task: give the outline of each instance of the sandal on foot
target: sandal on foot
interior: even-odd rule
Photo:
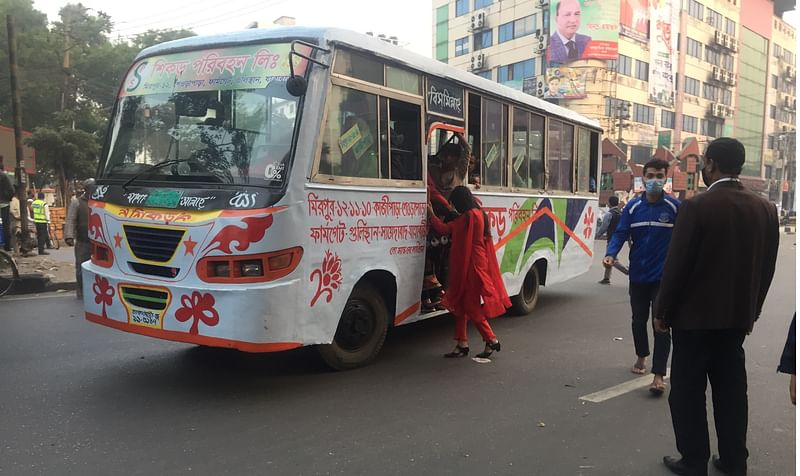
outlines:
[[[462,347],[457,345],[455,350],[451,352],[447,353],[443,355],[445,358],[452,358],[465,357],[468,355],[469,351],[469,347]]]
[[[501,345],[499,341],[495,343],[491,343],[487,342],[484,351],[476,355],[475,357],[482,358],[487,358],[492,355],[493,351],[497,351],[497,352],[501,351]]]
[[[658,384],[654,383],[650,385],[649,390],[650,393],[655,396],[660,396],[664,393],[666,388],[665,384]]]
[[[642,375],[646,374],[647,373],[646,366],[640,367],[635,364],[634,365],[631,369],[631,372],[635,374]]]

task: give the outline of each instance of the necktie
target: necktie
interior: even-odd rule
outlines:
[[[568,59],[575,60],[579,59],[578,58],[578,53],[573,40],[569,40],[566,44],[568,51],[568,56],[567,54]]]

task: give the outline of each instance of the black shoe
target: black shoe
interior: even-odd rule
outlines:
[[[715,468],[722,473],[728,475],[741,476],[745,476],[747,473],[746,463],[743,467],[735,467],[727,464],[721,460],[718,456],[714,455],[712,458],[712,463]]]
[[[39,252],[38,255],[49,255],[50,253],[46,251],[41,251],[43,252]]]
[[[677,458],[669,456],[664,456],[663,461],[664,465],[674,474],[689,476],[707,476],[708,474],[707,467],[700,466],[694,467],[688,465],[683,458]]]
[[[462,347],[458,345],[457,345],[455,350],[449,353],[442,355],[446,358],[451,358],[464,357],[468,355],[469,353],[469,347]]]
[[[598,284],[602,284],[607,285],[611,284],[609,279],[603,279],[599,281],[598,280]]]
[[[491,343],[487,342],[485,348],[484,352],[477,354],[476,357],[481,358],[487,358],[492,355],[493,351],[499,352],[501,349],[501,345],[499,341],[495,343]]]

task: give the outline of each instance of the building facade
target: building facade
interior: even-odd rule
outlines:
[[[616,2],[581,0],[582,16],[579,32],[598,37],[595,9],[619,5],[619,31],[615,59],[580,58],[569,62],[571,74],[581,78],[583,88],[578,99],[549,99],[600,122],[610,140],[626,155],[618,164],[644,164],[661,146],[670,152],[679,171],[690,173],[677,179],[688,195],[701,184],[697,170],[685,160],[692,151],[701,150],[709,141],[721,136],[736,136],[746,145],[747,159],[743,173],[746,185],[777,203],[792,201],[778,193],[793,182],[794,147],[795,29],[774,15],[771,0],[677,0],[665,10],[654,12],[649,0],[623,0]],[[551,37],[551,15],[556,17],[556,7],[547,0],[433,0],[433,56],[439,60],[525,92],[547,98],[556,96],[549,91],[554,66],[546,54]],[[672,36],[675,50],[666,68],[656,49],[664,46],[657,41]],[[666,80],[673,90],[667,95],[655,94]],[[660,21],[659,13],[672,19],[671,23]]]

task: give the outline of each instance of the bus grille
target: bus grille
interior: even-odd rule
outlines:
[[[131,305],[141,308],[158,311],[163,311],[167,307],[169,300],[169,295],[167,292],[154,289],[149,289],[136,287],[122,286],[121,288],[122,298]]]
[[[166,262],[172,257],[186,230],[156,228],[127,225],[123,225],[127,240],[134,255],[140,259],[157,262]]]

